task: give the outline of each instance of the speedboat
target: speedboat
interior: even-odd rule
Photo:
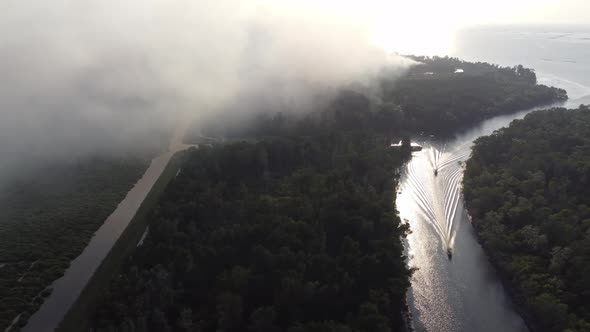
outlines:
[[[449,248],[447,248],[447,255],[449,260],[453,259],[452,258],[452,253],[453,255],[452,250],[449,246]]]

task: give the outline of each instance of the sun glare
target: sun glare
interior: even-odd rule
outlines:
[[[461,14],[443,3],[435,2],[429,3],[426,11],[423,3],[376,1],[379,12],[374,18],[372,29],[371,42],[389,52],[396,52],[402,54],[429,55],[448,55],[452,50],[454,32],[461,19]]]
[[[426,26],[419,27],[413,26],[400,27],[387,25],[378,27],[373,31],[371,38],[372,43],[390,53],[421,55],[433,56],[434,55],[447,55],[452,52],[453,36],[453,30]]]
[[[455,15],[433,15],[431,11],[431,14],[425,13],[416,20],[416,16],[411,16],[407,17],[399,15],[390,15],[384,14],[376,19],[372,32],[371,41],[376,45],[391,53],[394,52],[402,54],[429,55],[448,55],[452,50],[455,27],[454,25],[456,21],[451,17]],[[410,12],[413,8],[405,8]]]
[[[456,4],[460,2],[461,6],[451,6],[446,2],[442,1],[428,0],[417,2],[393,0],[367,0],[362,2],[351,0],[258,0],[258,2],[277,10],[291,14],[298,11],[302,15],[310,15],[325,16],[331,18],[337,22],[355,25],[369,33],[368,38],[372,44],[390,53],[425,55],[448,55],[452,50],[453,35],[456,28],[470,15],[464,15],[464,11],[470,0],[452,0]]]

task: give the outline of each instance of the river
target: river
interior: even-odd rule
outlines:
[[[23,329],[24,332],[44,332],[54,331],[78,297],[100,264],[110,251],[138,210],[140,206],[168,164],[171,158],[175,153],[186,149],[192,146],[181,143],[189,121],[183,121],[176,129],[168,149],[153,159],[142,177],[127,194],[117,207],[95,234],[83,252],[76,258],[72,262],[62,277],[53,282],[51,286],[54,290],[44,302],[38,311],[32,315],[27,324]]]
[[[406,166],[402,174],[397,201],[397,207],[401,218],[409,221],[412,232],[407,239],[407,247],[410,266],[418,268],[412,278],[412,287],[407,295],[416,331],[452,332],[457,331],[527,331],[525,324],[515,311],[502,285],[477,241],[467,213],[463,206],[461,187],[464,163],[469,157],[473,141],[479,136],[491,134],[495,130],[508,125],[512,120],[522,118],[532,110],[528,110],[513,114],[492,118],[448,141],[432,141],[419,142],[425,147],[422,151],[413,153],[413,158]],[[585,100],[583,93],[580,98],[567,102],[566,107],[575,107]],[[451,248],[452,258],[447,255],[447,248]]]

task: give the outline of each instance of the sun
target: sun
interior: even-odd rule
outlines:
[[[388,52],[396,52],[402,54],[427,55],[449,55],[452,51],[454,34],[463,18],[463,13],[455,7],[447,6],[445,1],[417,2],[405,1],[401,2],[380,0],[375,0],[374,4],[379,13],[373,17],[370,39],[372,43]]]
[[[408,26],[406,27],[396,27],[387,26],[381,27],[372,32],[371,43],[389,53],[393,53],[432,56],[436,55],[443,56],[452,53],[453,37],[454,32],[450,29]]]
[[[326,26],[341,26],[352,27],[367,34],[371,44],[389,53],[411,54],[418,55],[448,55],[452,52],[454,30],[470,16],[466,14],[466,9],[471,0],[449,0],[452,6],[446,1],[430,0],[418,1],[396,0],[367,0],[363,1],[353,0],[256,0],[259,2],[288,14],[298,13],[304,17],[307,15],[326,18]]]
[[[375,32],[371,37],[371,43],[389,53],[397,53],[407,55],[419,55],[432,56],[436,55],[440,56],[449,55],[452,51],[452,32],[445,32],[429,30],[420,30],[408,29],[411,30],[402,32],[394,29],[383,29]]]

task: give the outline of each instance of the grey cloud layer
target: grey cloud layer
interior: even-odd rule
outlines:
[[[154,129],[170,127],[179,117],[213,111],[232,102],[236,96],[247,94],[299,96],[309,89],[332,87],[360,78],[391,62],[392,58],[367,43],[367,27],[362,21],[314,12],[312,7],[299,8],[291,2],[286,7],[275,3],[222,0],[213,1],[105,0],[73,1],[52,1],[6,0],[0,14],[0,152],[4,157],[3,166],[76,156],[137,144]]]

